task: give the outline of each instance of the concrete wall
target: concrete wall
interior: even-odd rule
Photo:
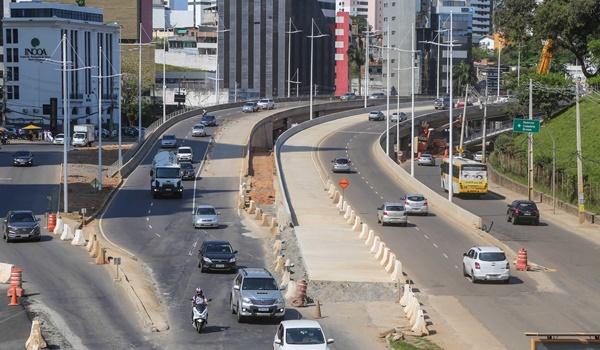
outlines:
[[[192,51],[178,50],[173,49],[166,52],[166,56],[165,58],[166,64],[176,66],[209,71],[215,72],[216,68],[216,61],[214,55],[200,55],[196,49]],[[163,63],[163,49],[156,49],[155,51],[154,62],[161,64]]]

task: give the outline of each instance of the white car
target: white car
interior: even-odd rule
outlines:
[[[177,147],[177,140],[175,136],[176,135],[168,134],[164,134],[161,140],[161,147],[164,148],[173,148]]]
[[[195,137],[202,137],[207,136],[206,131],[204,126],[200,124],[196,124],[198,125],[194,125],[192,129],[192,136]]]
[[[261,109],[273,109],[275,108],[275,104],[273,100],[265,98],[266,99],[260,99],[257,103],[258,107]]]
[[[407,118],[407,117],[406,113],[402,112],[395,112],[391,114],[390,122],[401,122],[406,120]]]
[[[390,224],[399,224],[406,227],[407,225],[407,213],[405,208],[404,203],[394,203],[386,202],[381,206],[377,208],[377,221],[383,226]]]
[[[430,154],[422,153],[420,156],[417,160],[417,165],[420,166],[424,165],[431,166],[435,166],[435,158]]]
[[[428,203],[426,198],[421,194],[407,194],[404,198],[405,211],[409,214],[419,214],[427,216],[428,214]]]
[[[177,153],[177,158],[178,162],[185,161],[193,162],[193,155],[191,147],[187,146],[183,146],[178,148]]]
[[[53,144],[57,144],[62,145],[64,144],[64,134],[60,133],[55,136],[53,141],[52,142]]]
[[[334,343],[334,339],[327,339],[320,324],[316,321],[310,320],[287,320],[280,323],[274,338],[273,345],[273,350],[328,350],[330,349],[328,345]]]
[[[463,254],[463,275],[470,278],[470,280],[474,283],[481,280],[484,281],[502,281],[507,284],[510,282],[510,265],[504,252],[500,248],[493,246],[474,246],[467,252]]]
[[[483,160],[483,152],[481,151],[476,151],[473,156],[473,160],[480,162],[484,161]],[[487,157],[487,151],[486,153],[486,159]]]

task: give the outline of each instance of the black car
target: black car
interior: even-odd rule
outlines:
[[[31,152],[27,151],[17,151],[13,156],[13,165],[16,166],[32,166],[33,164],[33,155]]]
[[[41,235],[39,221],[33,214],[31,211],[9,211],[4,221],[4,230],[3,237],[7,243],[16,240],[20,240],[27,239],[39,241],[41,240]]]
[[[198,266],[202,272],[209,270],[215,270],[236,272],[236,259],[237,249],[235,252],[228,241],[210,240],[203,242],[199,251],[199,261]]]
[[[205,126],[217,126],[216,116],[206,114],[205,115],[204,114],[199,122]]]
[[[178,163],[180,164],[181,172],[181,176],[182,180],[194,180],[195,178],[195,172],[193,164],[190,162],[184,162],[186,161]]]
[[[539,225],[539,221],[540,217],[539,211],[536,205],[533,201],[525,200],[516,200],[509,204],[508,203],[507,216],[507,221],[511,222],[515,225],[519,223],[527,222],[535,225]]]

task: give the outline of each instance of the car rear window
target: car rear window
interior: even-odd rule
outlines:
[[[505,253],[501,252],[484,252],[479,254],[479,260],[483,261],[487,261],[491,262],[496,261],[502,261],[506,260],[506,258]]]
[[[188,170],[189,170],[193,169],[193,165],[191,163],[184,162],[180,163],[180,165],[181,169]]]
[[[187,154],[191,153],[191,149],[185,148],[182,149],[181,147],[179,150],[178,148],[178,153],[183,154]]]
[[[520,203],[518,206],[519,209],[526,210],[536,210],[537,208],[535,204],[531,203]]]
[[[307,345],[324,344],[325,342],[323,334],[320,328],[287,328],[286,331],[286,344],[295,345]]]
[[[411,201],[423,201],[426,199],[422,196],[412,195],[414,196],[408,196],[407,199]]]
[[[390,211],[404,211],[404,206],[386,206],[385,210]]]
[[[163,138],[163,140],[174,140],[175,138],[175,136],[173,135],[164,135]]]
[[[19,151],[15,153],[15,157],[26,157],[30,156],[30,153],[25,151]]]

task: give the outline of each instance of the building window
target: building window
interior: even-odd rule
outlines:
[[[6,62],[18,62],[18,49],[16,48],[7,48],[6,51],[7,56],[6,59],[7,59]]]
[[[7,67],[7,81],[19,81],[19,68],[17,67]]]
[[[6,36],[6,43],[9,44],[18,44],[18,30],[16,29],[7,29],[5,30]]]
[[[7,85],[7,99],[10,100],[15,100],[19,99],[19,86]]]

